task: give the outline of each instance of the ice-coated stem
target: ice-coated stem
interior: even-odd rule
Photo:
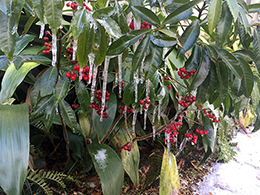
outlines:
[[[124,54],[120,54],[119,56],[118,54],[118,74],[119,88],[119,98],[121,98],[122,92],[122,83],[121,85],[122,79],[122,55]]]
[[[93,103],[95,93],[96,81],[97,74],[98,70],[98,67],[94,68],[93,74],[93,78],[91,88],[91,103]]]
[[[137,118],[137,114],[138,112],[135,108],[134,106],[133,109],[133,114],[132,127],[133,133],[135,133],[135,126]]]
[[[78,40],[74,40],[73,45],[73,50],[72,59],[73,61],[76,60],[76,56],[77,48]]]
[[[153,140],[155,140],[155,128],[154,121],[155,123],[155,118],[157,107],[154,107],[152,119],[152,123],[153,135]]]
[[[103,115],[105,104],[106,92],[107,78],[108,74],[108,70],[110,59],[110,58],[111,57],[107,56],[106,55],[105,60],[103,74],[102,73],[103,79],[102,95],[101,104],[101,113],[100,122],[104,121],[103,120]]]
[[[158,109],[158,124],[160,121],[161,115],[161,111],[162,99],[159,100]]]
[[[79,81],[83,80],[82,79],[83,72],[83,68],[80,68],[79,73]]]
[[[89,77],[88,84],[92,83],[91,82],[91,79],[93,70],[94,62],[95,57],[93,53],[91,53],[88,55],[89,61],[89,67],[90,65],[89,73]]]
[[[40,30],[39,39],[42,39],[44,34],[45,26],[45,24],[41,22],[41,23],[40,27],[41,26]]]
[[[167,144],[167,148],[168,154],[169,156],[170,148],[170,133],[166,133],[166,139],[165,137]]]
[[[52,37],[52,66],[55,66],[57,58],[57,39],[56,35],[53,34]]]
[[[134,78],[135,92],[135,102],[137,102],[138,96],[138,85],[139,81],[138,74],[138,70],[137,68],[136,73],[134,73]]]
[[[146,126],[147,114],[147,109],[148,111],[149,104],[146,104],[147,108],[145,109],[144,110],[144,130],[146,130]],[[146,87],[146,98],[150,99],[149,98],[149,92],[150,94],[149,89],[149,80],[147,80]]]

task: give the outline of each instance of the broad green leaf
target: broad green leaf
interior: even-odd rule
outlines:
[[[150,24],[158,27],[159,25],[160,27],[160,21],[156,14],[149,9],[145,8],[147,7],[141,6],[133,6],[132,8],[136,15],[140,17],[141,19],[142,20]]]
[[[98,24],[98,29],[96,29],[95,34],[95,39],[92,48],[92,52],[93,52],[95,56],[94,63],[97,67],[98,66],[105,60],[107,48],[107,37],[105,31],[105,30],[102,26]]]
[[[177,164],[175,157],[172,153],[165,148],[163,156],[161,171],[160,176],[160,183],[159,194],[162,195],[178,195],[179,185],[179,178]]]
[[[73,152],[73,156],[77,156],[79,158],[83,160],[83,154],[85,150],[84,145],[84,141],[85,143],[84,137],[78,134],[73,133],[72,131],[68,129],[67,131],[69,140],[69,147],[72,152]]]
[[[213,62],[217,61],[217,60],[219,57],[215,47],[214,47],[210,45],[205,45],[206,48],[209,55],[209,56]]]
[[[84,114],[87,115],[88,109],[89,111],[90,102],[90,98],[89,93],[86,86],[83,82],[79,81],[81,82],[77,82],[75,87],[76,91],[77,98],[81,108],[82,109]]]
[[[252,132],[256,132],[256,131],[260,130],[260,121],[258,117],[255,122],[254,128]]]
[[[51,28],[53,34],[56,35],[61,25],[62,15],[62,11],[64,4],[63,0],[45,0],[44,3],[44,14],[48,23]]]
[[[49,67],[44,73],[41,77],[40,92],[40,96],[43,97],[47,95],[49,95],[53,93],[55,88],[54,86],[55,86],[57,78],[57,74],[58,74],[56,66],[54,67]]]
[[[243,78],[241,82],[242,88],[243,91],[245,96],[248,98],[250,98],[254,85],[254,76],[252,71],[249,65],[244,59],[240,58],[239,57],[240,64],[242,68],[243,72]]]
[[[80,110],[78,113],[78,117],[79,123],[83,133],[84,133],[86,139],[87,138],[89,137],[90,127],[90,116],[87,115],[86,117],[86,114],[83,112],[85,111]]]
[[[140,29],[142,30],[137,30],[131,31],[128,33],[124,35],[114,42],[111,45],[108,49],[107,54],[108,55],[117,55],[121,53],[127,48],[131,46],[136,42],[145,34],[150,32],[152,30],[148,29]]]
[[[17,70],[26,62],[26,59],[24,59],[20,57],[18,57],[18,58],[14,56],[13,61],[14,65]]]
[[[196,71],[195,75],[194,76],[193,80],[189,88],[190,92],[191,91],[195,89],[202,84],[202,83],[206,78],[208,74],[210,65],[210,59],[206,50],[205,49],[202,55],[202,60],[200,65]]]
[[[55,100],[54,96],[50,96],[52,97],[44,104],[46,105],[45,112],[45,120],[43,120],[44,124],[45,127],[47,131],[49,131],[54,122],[55,117],[57,108],[57,105],[55,104]]]
[[[260,12],[260,3],[254,3],[256,4],[252,4],[248,5],[248,7],[249,13]]]
[[[120,38],[122,35],[119,27],[117,23],[110,17],[102,19],[96,19],[96,21],[104,27],[108,34],[114,38]]]
[[[28,62],[33,62],[41,64],[43,64],[47,65],[51,63],[51,60],[48,58],[44,56],[34,55],[19,55],[21,56],[17,56],[16,58],[20,58],[19,57],[27,60],[25,61]]]
[[[162,25],[173,23],[179,22],[179,21],[184,19],[186,18],[181,18],[178,16],[190,9],[194,6],[201,2],[203,0],[193,0],[195,1],[191,1],[183,5],[177,9],[165,18],[163,22],[162,21]]]
[[[200,29],[199,20],[196,20],[192,22],[192,24],[187,27],[184,32],[179,39],[180,44],[182,49],[182,52],[186,52],[193,47],[196,42],[200,32]]]
[[[260,72],[260,39],[258,33],[256,29],[254,29],[253,40],[253,49],[255,57],[254,56],[254,61],[256,68],[259,74]]]
[[[44,0],[31,0],[33,7],[34,10],[36,14],[42,23],[44,22]]]
[[[177,37],[176,34],[177,33],[175,33],[170,30],[166,29],[160,29],[159,31],[163,33],[169,37],[173,37],[176,38]]]
[[[120,195],[121,192],[124,179],[124,173],[121,160],[118,155],[114,150],[104,143],[100,144],[96,141],[91,142],[93,143],[87,145],[88,150],[94,164],[94,166],[100,178],[102,187],[102,191],[104,195]]]
[[[160,47],[171,47],[177,44],[177,40],[175,38],[162,35],[162,34],[158,36],[154,36],[152,33],[150,36],[151,41],[156,45]]]
[[[247,34],[251,34],[251,30],[250,26],[251,27],[247,18],[247,16],[245,10],[243,8],[239,7],[239,17],[241,20],[241,22],[243,25]]]
[[[93,18],[96,19],[102,19],[110,17],[114,12],[114,7],[104,7],[106,8],[102,8],[95,11],[94,12],[92,15]]]
[[[225,3],[223,3],[222,7],[222,11],[221,16],[216,28],[216,41],[219,46],[222,47],[225,42],[229,38],[228,35],[230,32],[232,28],[232,23],[233,21],[232,16],[230,12]]]
[[[123,93],[123,98],[124,104],[128,106],[129,105],[135,103],[135,86],[134,81],[132,81],[128,83],[129,84],[125,86]],[[139,100],[144,98],[145,94],[144,86],[140,83],[138,85],[138,96],[137,100],[139,101]]]
[[[151,45],[150,50],[150,52],[148,56],[147,55],[144,61],[144,66],[145,80],[154,78],[156,72],[160,66],[162,62],[162,59],[163,49],[164,48],[160,47],[154,45]]]
[[[25,2],[25,0],[12,0],[11,3],[11,7],[13,16],[11,17],[14,17],[15,23],[17,26],[21,15],[21,12],[23,8],[23,6]]]
[[[150,38],[149,34],[145,36],[140,42],[137,47],[132,59],[132,68],[134,72],[141,66],[142,61],[144,57],[144,53],[147,52],[147,49],[150,43]]]
[[[240,40],[241,43],[244,48],[249,48],[250,45],[252,41],[251,33],[249,34],[247,33],[245,28],[244,25],[243,26],[239,20],[238,21],[238,33]]]
[[[201,52],[202,54],[201,48],[197,45],[196,44],[193,48],[191,55],[185,63],[185,67],[187,71],[191,71],[195,69],[199,66],[201,61],[202,56]]]
[[[250,62],[255,59],[254,58],[255,55],[253,51],[248,49],[240,49],[242,50],[237,50],[234,52],[232,53],[237,57],[241,57],[245,60],[249,62]]]
[[[14,55],[19,55],[23,49],[27,46],[29,42],[33,41],[35,37],[35,35],[33,35],[25,34],[25,35],[18,38],[16,42],[16,46],[14,51]]]
[[[77,40],[82,32],[84,28],[86,21],[86,13],[85,9],[84,9],[77,11],[73,17],[71,22],[71,26],[70,26],[72,33],[74,39]]]
[[[101,8],[105,7],[107,2],[107,0],[97,0],[97,2],[100,7]]]
[[[16,89],[19,85],[24,79],[28,72],[32,69],[38,66],[38,64],[37,63],[29,62],[31,63],[26,63],[18,70],[17,71],[13,63],[11,64],[10,64],[5,73],[1,84],[0,99],[0,103],[2,103],[8,99],[12,96]]]
[[[37,18],[36,14],[35,16],[32,16],[29,18],[24,26],[24,28],[23,33],[26,34],[27,34],[30,28],[34,22]]]
[[[241,79],[242,79],[243,74],[242,72],[242,68],[241,70],[240,64],[235,56],[227,51],[228,50],[221,49],[217,49],[217,51],[220,57],[227,66],[232,72],[234,75]]]
[[[217,91],[219,95],[219,102],[221,103],[226,97],[227,96],[229,83],[228,76],[227,68],[225,64],[220,62],[221,63],[215,63],[215,65],[217,70],[218,84],[218,89]]]
[[[5,54],[9,59],[11,62],[13,59],[13,55],[15,47],[16,39],[16,32],[17,30],[15,24],[14,17],[10,17],[7,15],[5,15],[1,10],[0,13],[0,48]]]
[[[210,83],[210,74],[208,74],[206,78],[201,85],[197,88],[196,99],[196,100],[200,100],[202,104],[206,102],[207,100],[207,91],[209,87]]]
[[[0,58],[0,69],[1,69],[10,64],[10,62],[8,58],[4,55],[1,55]]]
[[[106,135],[109,130],[109,129],[113,123],[115,116],[117,108],[117,101],[115,93],[110,93],[110,98],[106,103],[107,108],[106,113],[108,114],[108,118],[103,118],[103,120],[104,121],[100,122],[100,115],[97,114],[95,109],[94,111],[93,109],[93,116],[92,114],[93,119],[93,123],[92,130],[96,132],[93,133],[96,133],[99,140],[102,140]]]
[[[247,14],[249,10],[248,11],[248,6],[246,2],[243,0],[237,0],[238,4],[240,5],[243,10],[244,8],[244,10]]]
[[[15,195],[22,194],[23,185],[26,178],[26,174],[28,165],[29,153],[29,112],[28,105],[26,103],[18,105],[0,105],[0,142],[0,185],[7,195]]]
[[[211,0],[209,3],[208,16],[207,14],[208,18],[208,25],[209,33],[212,34],[220,18],[222,7],[222,0]]]
[[[65,76],[65,74],[63,74],[59,79],[55,87],[55,103],[57,104],[64,99],[67,95],[69,90],[70,84],[70,79]]]
[[[232,15],[235,23],[238,17],[239,12],[239,8],[238,4],[236,0],[226,0],[227,4]]]
[[[66,125],[74,132],[77,126],[77,120],[74,112],[70,105],[64,100],[62,100],[58,105],[59,108],[63,119]]]

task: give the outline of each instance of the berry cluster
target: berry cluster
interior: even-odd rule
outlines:
[[[72,3],[68,3],[70,2],[66,3],[67,8],[68,7],[70,7],[74,10],[76,10],[78,6],[76,2],[74,0]],[[91,8],[87,6],[85,2],[83,2],[83,7],[84,7],[89,11],[91,11]]]
[[[178,76],[179,75],[181,79],[188,79],[193,75],[196,73],[196,69],[192,70],[193,71],[188,71],[183,67],[181,67],[178,72]]]
[[[170,85],[166,88],[169,90],[173,87]]]
[[[196,144],[198,136],[197,135],[193,135],[188,133],[185,133],[184,135],[189,141],[190,139],[192,143],[195,144]]]
[[[144,105],[144,109],[148,109],[148,107],[150,103],[151,102],[149,98],[145,98],[145,99],[142,100],[142,99],[139,101],[140,105]],[[143,104],[146,103],[145,105]]]
[[[73,47],[67,47],[67,53],[72,54],[73,54]]]
[[[127,143],[124,147],[123,146],[124,150],[126,150],[130,152],[132,148],[132,145],[129,143]]]
[[[125,105],[122,99],[121,104],[122,102],[123,106],[119,106],[117,107],[119,111],[120,110],[125,111]],[[129,107],[128,106],[126,110],[127,114],[133,112],[133,109]]]
[[[196,101],[196,97],[189,94],[190,95],[184,96],[181,98],[183,99],[178,101],[178,102],[181,106],[186,107],[190,104],[189,103],[191,104],[192,103],[195,101]]]
[[[171,123],[165,127],[164,132],[170,136],[170,143],[174,144],[172,143],[176,142],[177,138],[177,135],[180,133],[177,131],[182,124],[183,124],[182,121],[182,117],[178,117],[178,121],[175,121]],[[163,141],[166,143],[167,141],[164,137]]]
[[[151,26],[151,24],[146,23],[148,22],[144,22],[141,24],[141,28],[139,29],[149,29]],[[129,26],[130,29],[135,30],[134,25],[134,21],[133,18]]]
[[[71,105],[73,109],[77,109],[79,106],[79,104],[75,104],[75,103]]]
[[[204,135],[209,133],[209,131],[196,129],[197,130],[195,130],[197,134],[198,132],[198,134],[203,136]]]
[[[121,87],[124,88],[124,81],[121,81]]]
[[[44,46],[46,47],[45,50],[42,51],[43,54],[50,54],[50,50],[52,46],[52,45],[47,42],[48,41],[49,41],[48,35],[50,35],[50,33],[51,32],[47,31],[46,30],[45,35],[43,38],[44,42],[45,40]]]
[[[101,111],[102,107],[101,103],[102,101],[102,93],[100,89],[97,91],[96,92],[95,96],[97,100],[97,104],[94,100],[90,106],[91,110],[93,107],[96,111],[97,109],[97,114],[101,115]],[[109,99],[110,94],[109,93],[107,90],[106,93],[105,101],[106,103]],[[105,112],[104,112],[103,113],[103,118],[107,118],[108,116],[109,115]],[[104,111],[108,110],[107,109],[107,106],[105,106],[104,109]]]
[[[204,116],[206,116],[208,118],[212,119],[213,124],[214,123],[218,123],[222,120],[220,119],[217,120],[214,113],[213,115],[211,111],[206,111],[204,108],[203,110]]]
[[[78,62],[76,61],[71,62],[75,65],[73,69],[73,71],[70,71],[66,73],[66,77],[70,78],[73,82],[75,80],[80,72],[80,65],[76,63]],[[91,69],[87,66],[85,66],[82,70],[82,79],[85,79],[83,80],[88,81],[89,79],[89,69]]]

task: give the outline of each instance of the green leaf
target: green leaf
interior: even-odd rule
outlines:
[[[104,143],[100,144],[96,141],[93,141],[92,144],[87,145],[88,150],[91,157],[94,163],[94,166],[99,176],[101,181],[102,189],[104,195],[120,195],[121,192],[124,179],[124,173],[121,160],[117,154],[114,150]]]
[[[95,11],[94,12],[92,15],[93,18],[96,19],[102,19],[110,17],[114,12],[114,7],[104,7],[106,8],[102,8]]]
[[[90,103],[90,98],[89,93],[87,89],[87,88],[84,83],[80,81],[81,82],[77,82],[75,88],[76,86],[75,90],[76,88],[76,93],[78,100],[79,103],[81,108],[82,109],[84,114],[86,115],[89,109]]]
[[[92,48],[92,52],[93,52],[95,56],[94,63],[97,67],[98,66],[105,60],[107,48],[107,37],[105,31],[105,30],[102,26],[98,24],[98,27],[95,32],[95,39]]]
[[[187,71],[191,71],[195,69],[199,66],[201,61],[202,56],[201,52],[202,54],[201,48],[197,45],[196,44],[193,48],[191,55],[185,63],[185,67]]]
[[[217,70],[217,74],[218,80],[217,78],[218,84],[218,88],[217,88],[218,90],[217,91],[219,95],[219,102],[221,103],[226,98],[228,91],[229,82],[228,78],[228,74],[226,66],[224,63],[215,63],[215,65]]]
[[[259,74],[260,72],[260,41],[258,33],[256,29],[254,29],[253,40],[253,50],[255,55],[254,57],[254,61],[256,68]]]
[[[210,83],[210,74],[208,74],[206,78],[201,85],[197,88],[196,99],[196,100],[200,100],[202,104],[206,102],[207,100],[207,91],[209,87]]]
[[[0,58],[0,69],[2,69],[6,66],[10,64],[10,62],[8,58],[4,55],[1,55]]]
[[[232,15],[235,23],[238,17],[239,12],[239,8],[238,4],[236,0],[226,0],[227,4]]]
[[[175,157],[169,150],[168,152],[166,148],[163,155],[163,157],[161,170],[160,177],[160,183],[159,194],[162,195],[178,195],[179,185],[179,178],[177,165]]]
[[[208,18],[208,25],[209,33],[212,34],[220,18],[222,7],[222,0],[211,0],[209,3],[208,16],[207,14]]]
[[[93,119],[93,123],[92,130],[96,133],[99,140],[102,140],[106,135],[109,130],[109,129],[113,123],[115,116],[117,108],[117,101],[116,96],[114,93],[110,93],[110,98],[106,103],[107,108],[106,113],[108,114],[108,118],[103,118],[103,120],[104,121],[100,122],[100,115],[97,114],[96,111],[93,111],[93,116],[92,114]]]
[[[184,32],[181,36],[179,40],[180,44],[182,48],[182,52],[186,52],[193,47],[196,42],[200,32],[200,29],[199,20],[196,20],[192,22],[192,24],[187,27]]]
[[[29,153],[29,112],[28,105],[25,103],[18,105],[0,105],[0,142],[0,175],[1,173],[0,181],[0,185],[5,192],[6,193],[12,195],[18,194],[22,194],[22,190],[26,176],[27,169],[28,165]]]
[[[9,59],[12,62],[14,50],[16,41],[16,31],[15,22],[13,17],[8,17],[8,15],[5,15],[1,10],[0,13],[0,48],[5,54]]]
[[[242,91],[243,89],[244,95],[248,98],[250,98],[254,85],[254,76],[252,71],[249,65],[244,59],[240,58],[239,57],[240,64],[242,68],[243,72],[243,78],[241,82],[242,86]]]
[[[154,36],[152,33],[150,36],[151,41],[156,45],[160,47],[171,47],[177,44],[177,40],[175,38],[162,35],[162,34],[158,36]]]
[[[14,51],[14,55],[19,55],[23,49],[27,46],[29,42],[33,41],[35,37],[35,35],[33,35],[25,34],[25,35],[18,38],[16,42],[16,46]]]
[[[71,28],[72,34],[74,39],[77,40],[82,32],[85,26],[86,20],[86,13],[85,9],[84,9],[77,11],[73,17],[71,23],[70,30]]]
[[[69,104],[64,100],[62,100],[58,105],[63,119],[65,123],[71,130],[75,131],[75,130],[77,126],[77,120],[74,112]]]
[[[25,0],[12,0],[11,3],[12,12],[13,16],[11,17],[14,17],[15,23],[17,26],[21,15],[21,12],[23,8],[23,6],[25,2]]]
[[[97,0],[98,5],[102,8],[106,6],[107,0]]]
[[[249,13],[260,12],[260,3],[254,3],[256,4],[252,4],[248,5],[248,7]]]
[[[162,61],[163,48],[161,47],[155,46],[157,45],[152,45],[150,48],[150,52],[148,56],[147,55],[144,61],[144,66],[145,80],[154,78],[155,74],[155,73],[158,69],[162,62]]]
[[[203,54],[203,58],[200,65],[196,71],[195,76],[194,74],[194,78],[189,88],[190,92],[191,91],[195,89],[202,84],[202,83],[206,78],[208,74],[210,65],[210,59],[206,50],[204,50]]]
[[[33,7],[34,10],[36,14],[42,23],[44,22],[44,0],[31,0]]]
[[[144,53],[147,52],[147,49],[150,44],[150,38],[149,34],[145,36],[140,42],[137,47],[132,59],[132,68],[134,72],[141,66],[142,61],[144,57]]]
[[[85,115],[87,114],[82,111],[84,110],[80,110],[78,113],[78,115],[79,123],[83,133],[84,133],[85,137],[85,138],[89,137],[90,127],[90,120],[89,122],[90,117]]]
[[[61,25],[62,17],[62,11],[64,4],[63,0],[45,0],[44,3],[44,12],[46,19],[48,23],[51,28],[53,34],[56,35]]]
[[[243,10],[244,8],[244,10],[247,14],[249,10],[248,11],[248,6],[246,2],[243,0],[237,0],[238,4],[240,5]]]
[[[251,34],[251,30],[250,26],[251,27],[247,18],[247,16],[245,10],[243,8],[239,7],[239,17],[241,20],[242,24],[244,27],[247,34]]]
[[[41,77],[40,92],[40,96],[43,97],[47,95],[49,95],[53,93],[55,88],[56,87],[54,87],[56,83],[57,75],[58,74],[56,66],[52,67],[49,67],[44,73]]]
[[[141,38],[145,33],[148,33],[152,30],[150,29],[139,29],[141,30],[137,30],[131,31],[128,33],[124,35],[114,42],[111,45],[108,49],[107,54],[108,55],[117,55],[121,53],[127,48],[131,46]]]
[[[48,58],[44,56],[34,55],[20,55],[22,56],[18,56],[15,58],[19,58],[19,57],[26,60],[26,62],[33,62],[41,64],[43,64],[47,65],[51,63],[51,60]]]
[[[38,66],[38,64],[37,63],[29,62],[31,63],[26,63],[18,70],[17,71],[13,63],[10,64],[5,73],[1,84],[0,99],[0,103],[2,103],[8,99],[12,96],[16,89],[19,85],[24,79],[28,72],[32,69]]]
[[[34,22],[37,18],[36,14],[35,16],[32,16],[29,18],[24,26],[24,28],[23,33],[26,34],[27,34],[30,28]]]
[[[217,51],[220,57],[227,66],[232,72],[234,75],[241,79],[242,79],[243,74],[242,72],[242,68],[241,70],[240,64],[235,56],[227,51],[228,50],[221,49],[217,49]]]
[[[57,104],[64,99],[67,95],[69,90],[70,84],[70,79],[65,76],[65,74],[63,74],[59,79],[55,87],[55,103]]]
[[[156,14],[149,9],[145,8],[147,7],[141,6],[132,6],[132,8],[135,14],[141,18],[141,20],[142,20],[148,23],[158,27],[160,26],[160,21]]]
[[[186,17],[185,18],[179,17],[181,14],[192,8],[196,5],[202,1],[203,0],[193,0],[195,1],[191,1],[183,5],[174,11],[169,15],[166,17],[162,23],[162,25],[173,23],[179,22],[181,20],[185,19]]]
[[[10,12],[10,4],[11,2],[7,0],[2,1],[4,0],[0,1],[0,11],[1,11],[6,15],[8,15]]]
[[[220,19],[217,25],[216,30],[216,41],[219,46],[223,46],[223,45],[228,38],[229,38],[228,35],[232,28],[232,22],[233,22],[231,13],[230,12],[227,7],[226,3],[223,3],[222,8],[221,18]]]
[[[96,19],[96,21],[104,27],[107,32],[111,36],[115,38],[120,38],[122,35],[120,29],[118,25],[112,18],[108,17],[109,18],[100,19]]]
[[[83,136],[73,133],[71,130],[67,130],[69,141],[69,147],[72,152],[73,152],[73,156],[77,156],[79,158],[83,160],[83,154],[85,150],[84,145],[84,141],[85,141],[83,137]]]
[[[129,105],[135,103],[135,86],[134,81],[132,81],[126,85],[123,91],[123,98],[124,104],[128,106]],[[140,82],[138,85],[138,101],[143,98],[144,98],[145,92],[144,87]]]

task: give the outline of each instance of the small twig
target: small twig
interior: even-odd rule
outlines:
[[[168,73],[161,69],[158,69],[164,73],[174,81],[186,89],[189,89],[184,85],[182,84],[178,81],[170,76]]]
[[[61,32],[69,39],[72,44],[73,44],[73,42],[70,38],[65,32],[60,29]]]

